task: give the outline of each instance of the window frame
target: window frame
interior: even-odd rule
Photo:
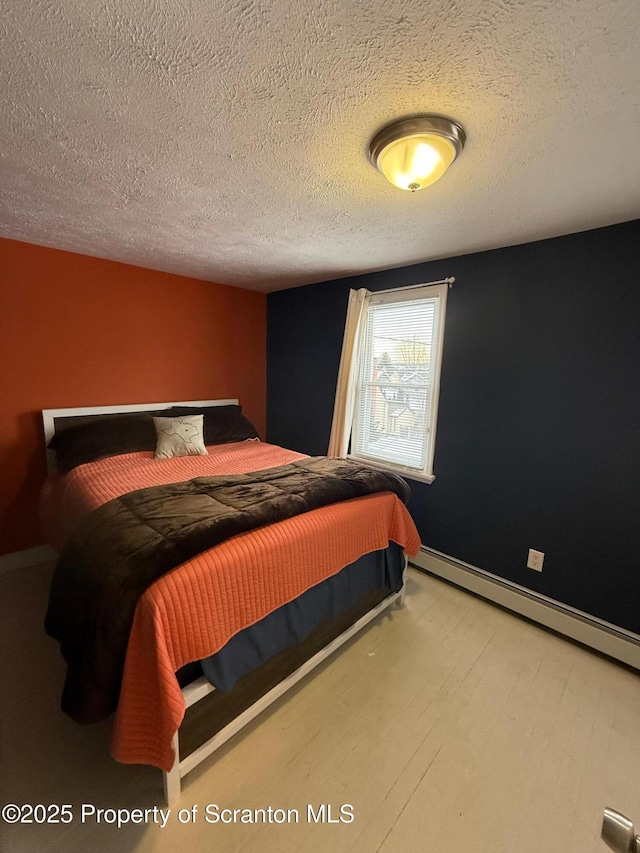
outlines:
[[[430,417],[429,422],[426,426],[427,433],[425,463],[421,469],[403,465],[391,460],[381,460],[353,450],[358,432],[358,419],[361,408],[360,403],[364,383],[365,359],[365,348],[364,343],[359,347],[355,394],[355,401],[351,426],[351,449],[347,457],[413,480],[431,484],[435,479],[433,468],[437,427],[446,316],[447,293],[450,285],[446,283],[439,284],[423,284],[388,291],[372,292],[368,298],[361,338],[362,342],[366,341],[370,305],[382,303],[394,304],[425,299],[436,299],[438,306],[434,320],[435,330],[432,352],[432,383]]]

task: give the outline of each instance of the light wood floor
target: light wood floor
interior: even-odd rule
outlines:
[[[83,802],[99,808],[149,808],[162,803],[159,771],[118,765],[108,755],[109,723],[80,728],[57,710],[63,669],[56,644],[44,635],[42,627],[50,565],[0,576],[1,678],[1,803],[72,804],[75,818],[70,825],[0,825],[0,848],[7,853],[113,851],[278,851],[373,853],[458,853],[606,853],[599,836],[603,807],[613,806],[640,824],[640,678],[634,673],[433,578],[411,570],[407,606],[381,618],[187,779],[181,801],[171,812],[165,829],[153,824],[118,827],[80,818]],[[227,809],[298,809],[298,824],[211,824],[204,819],[208,803]],[[307,820],[307,805],[331,804],[334,820],[342,804],[353,805],[353,823],[315,824]],[[197,809],[195,822],[179,823],[178,809]]]

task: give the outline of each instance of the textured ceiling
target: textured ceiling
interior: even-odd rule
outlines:
[[[305,3],[277,0],[0,0],[1,70],[0,153],[1,182],[0,235],[214,281],[266,291],[582,230],[640,217],[640,0],[316,0]],[[367,162],[367,145],[376,130],[393,119],[423,112],[442,114],[460,121],[468,135],[465,151],[439,184],[414,195],[395,189]]]

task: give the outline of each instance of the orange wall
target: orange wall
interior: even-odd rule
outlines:
[[[263,294],[0,238],[0,555],[41,544],[37,521],[37,497],[46,473],[40,410],[48,408],[236,397],[240,399],[244,411],[264,437],[266,402],[266,298]]]

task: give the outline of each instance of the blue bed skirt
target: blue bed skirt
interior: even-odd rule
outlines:
[[[182,668],[177,675],[182,686],[202,674],[222,693],[229,693],[241,677],[257,669],[283,650],[302,642],[320,625],[338,618],[357,605],[372,591],[384,591],[389,595],[401,589],[405,562],[402,547],[392,542],[388,548],[365,555],[333,576],[308,590],[296,599],[284,605],[255,624],[239,632],[217,653],[197,663]]]

